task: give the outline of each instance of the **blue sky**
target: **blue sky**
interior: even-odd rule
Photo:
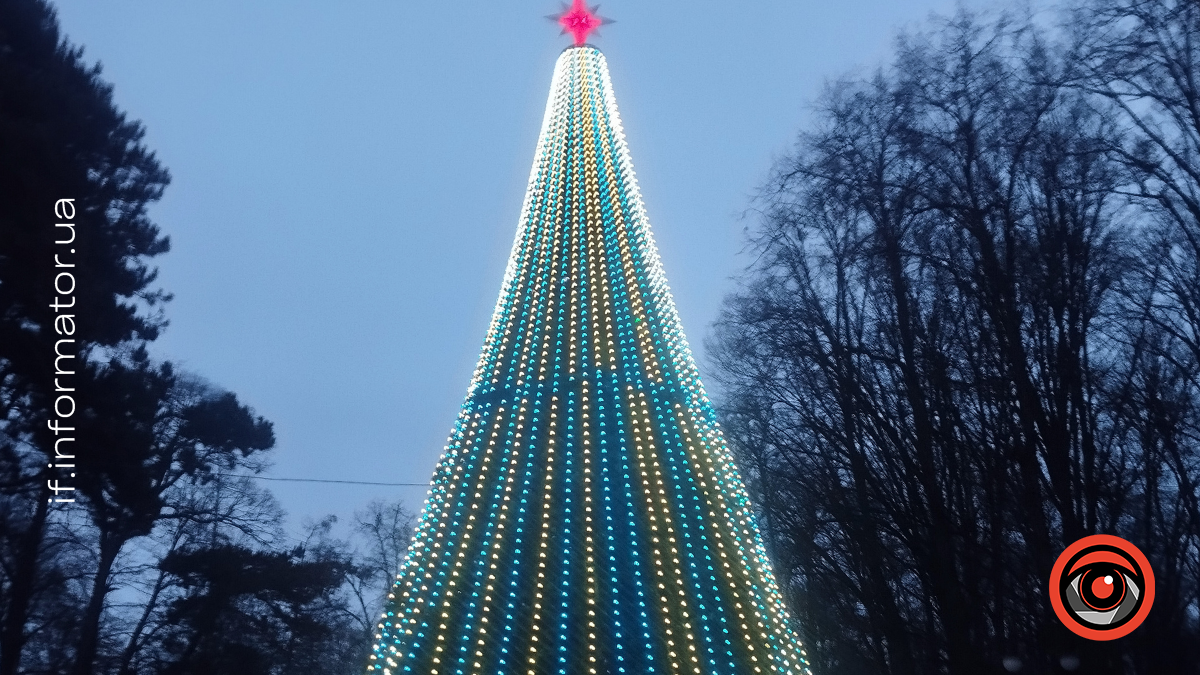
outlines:
[[[64,32],[102,65],[121,108],[147,126],[147,142],[173,174],[173,183],[151,214],[172,240],[172,252],[158,260],[161,285],[176,296],[166,309],[171,323],[155,353],[228,388],[275,424],[278,442],[270,477],[428,483],[465,393],[504,274],[556,57],[571,42],[543,17],[560,9],[556,1],[441,2],[410,0],[156,2],[152,0],[63,0],[57,3]],[[590,41],[606,53],[637,176],[683,324],[705,375],[704,341],[737,272],[745,265],[743,229],[754,221],[743,214],[774,160],[789,149],[825,82],[849,72],[868,73],[887,58],[898,29],[920,27],[932,12],[953,12],[953,0],[844,0],[840,2],[638,2],[611,0],[599,12],[617,21]],[[333,512],[344,522],[372,498],[401,498],[417,510],[426,489],[276,482],[270,484],[295,525]]]

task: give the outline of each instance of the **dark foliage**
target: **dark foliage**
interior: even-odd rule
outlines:
[[[340,614],[342,609],[329,600],[342,584],[349,562],[336,558],[305,560],[303,547],[289,552],[264,552],[228,545],[193,551],[175,551],[159,564],[163,570],[179,578],[184,594],[172,602],[166,619],[173,628],[163,643],[172,660],[160,671],[166,675],[257,675],[302,669],[306,672],[330,672],[318,664],[337,651],[328,644],[340,636],[334,629],[338,621],[323,614]]]
[[[53,9],[44,0],[0,0],[0,674],[55,673],[280,672],[281,667],[313,673],[339,673],[358,666],[368,636],[350,602],[355,570],[367,568],[318,536],[308,548],[279,551],[282,514],[269,496],[249,479],[228,476],[258,472],[275,441],[272,426],[234,396],[149,357],[146,347],[166,325],[161,306],[168,296],[155,287],[151,259],[167,251],[168,241],[147,215],[147,207],[161,196],[169,175],[142,141],[143,129],[114,106],[111,88],[77,48],[62,39]],[[54,360],[56,341],[69,338],[70,390],[78,407],[68,421],[78,442],[74,504],[48,502],[46,459],[54,457],[55,434],[47,429],[55,397]],[[71,309],[54,312],[55,254],[64,254],[54,206],[59,199],[74,199],[74,237],[69,259],[76,282]],[[65,335],[54,318],[69,311],[74,318],[74,331]]]
[[[1140,42],[1141,62],[1102,56],[1118,11],[1080,10],[1093,23],[1079,44],[1058,44],[1022,21],[984,21],[964,12],[928,33],[900,39],[894,66],[870,79],[840,81],[821,100],[816,128],[805,135],[762,195],[763,219],[755,238],[758,256],[743,291],[729,300],[714,346],[726,390],[726,420],[757,493],[770,549],[796,606],[818,673],[1058,673],[1196,673],[1200,665],[1200,517],[1195,508],[1200,470],[1196,357],[1190,297],[1179,291],[1197,261],[1195,218],[1162,205],[1196,189],[1172,190],[1146,171],[1163,171],[1165,156],[1185,158],[1168,170],[1179,180],[1200,168],[1182,130],[1155,149],[1146,130],[1173,117],[1141,102],[1126,105],[1101,87],[1150,76],[1160,57]],[[1113,643],[1087,642],[1066,631],[1053,616],[1045,591],[1052,563],[1067,544],[1092,532],[1120,535],[1146,551],[1158,580],[1156,606],[1143,628]],[[1194,16],[1169,2],[1129,2],[1125,9],[1164,11],[1154,31],[1200,38]],[[1140,127],[1134,114],[1161,117]]]
[[[125,119],[112,103],[111,88],[100,79],[98,69],[84,65],[80,51],[60,39],[54,14],[43,1],[4,0],[0,5],[0,197],[0,435],[3,512],[4,614],[0,629],[0,674],[15,674],[39,592],[49,577],[71,578],[77,571],[60,568],[48,576],[41,572],[59,566],[59,558],[44,558],[59,542],[46,540],[54,522],[44,494],[46,457],[53,457],[53,436],[45,426],[54,396],[53,370],[46,365],[59,336],[53,328],[54,273],[55,202],[64,198],[75,199],[75,320],[80,329],[69,344],[82,389],[107,394],[123,384],[111,370],[102,376],[103,350],[155,337],[163,322],[152,310],[165,296],[150,287],[155,276],[146,259],[167,251],[167,241],[145,215],[146,204],[158,198],[169,177],[142,143],[142,127]],[[132,402],[140,393],[130,389],[115,394]],[[88,472],[98,480],[112,480],[98,469]],[[127,496],[135,502],[145,497],[128,491]],[[92,456],[79,462],[90,469]],[[146,381],[134,386],[145,394]]]

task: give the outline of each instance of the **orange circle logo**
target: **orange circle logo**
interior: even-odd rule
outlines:
[[[1050,577],[1050,599],[1056,615],[1067,628],[1079,636],[1096,641],[1107,641],[1125,636],[1141,625],[1151,609],[1155,590],[1154,577],[1147,558],[1136,546],[1118,537],[1107,535],[1093,535],[1074,542],[1057,559]]]

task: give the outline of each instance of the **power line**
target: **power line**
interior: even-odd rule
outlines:
[[[375,482],[344,480],[318,479],[294,478],[271,477],[235,474],[222,474],[223,476],[241,478],[247,478],[261,480],[292,482],[327,483],[383,486],[399,486],[428,487],[430,483],[406,483]]]

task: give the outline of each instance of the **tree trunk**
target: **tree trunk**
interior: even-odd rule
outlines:
[[[50,502],[38,497],[34,515],[22,539],[22,543],[18,554],[11,586],[12,595],[0,633],[0,675],[16,675],[26,638],[25,629],[37,573],[38,559],[44,537]]]
[[[155,582],[154,587],[140,618],[133,631],[122,654],[118,669],[118,675],[135,675],[130,666],[134,656],[138,651],[140,638],[157,604],[158,599],[166,585],[167,574],[160,570]],[[170,547],[163,557],[177,550],[179,544],[183,537],[184,525],[180,524],[176,529]]]
[[[144,630],[155,607],[159,596],[165,586],[166,573],[160,571],[157,577],[150,597],[139,620],[134,629],[122,654],[118,670],[118,675],[135,675],[130,666],[137,651],[141,634]]]
[[[113,563],[127,539],[108,533],[102,533],[100,541],[100,557],[89,601],[81,621],[81,632],[74,671],[74,675],[92,675],[98,646],[98,637],[106,596],[110,590],[109,585]]]

